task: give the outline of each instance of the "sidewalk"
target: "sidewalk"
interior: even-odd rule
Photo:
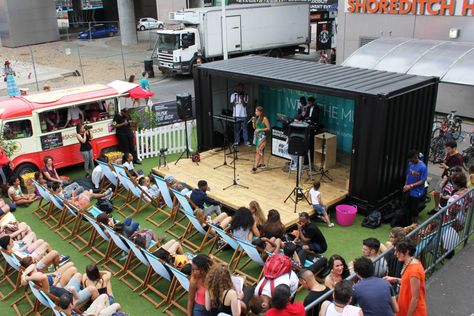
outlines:
[[[449,315],[464,316],[474,315],[474,302],[472,289],[474,284],[474,242],[471,241],[466,247],[457,253],[455,257],[448,262],[428,280],[426,287],[426,297],[428,310],[430,316],[445,316]]]

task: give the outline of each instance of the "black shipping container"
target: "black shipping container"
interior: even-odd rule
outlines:
[[[438,88],[438,79],[433,77],[424,77],[380,71],[323,64],[313,62],[288,59],[280,59],[258,56],[245,56],[224,61],[220,61],[201,65],[194,70],[198,140],[200,150],[207,150],[216,146],[220,140],[215,137],[213,116],[220,105],[214,103],[228,103],[229,88],[212,87],[223,82],[244,82],[250,93],[263,85],[276,88],[291,89],[347,100],[352,100],[353,104],[352,148],[348,153],[351,165],[349,191],[349,198],[365,210],[369,210],[379,207],[400,194],[405,178],[407,163],[406,154],[411,149],[417,149],[427,157]],[[269,101],[264,108],[273,107]]]

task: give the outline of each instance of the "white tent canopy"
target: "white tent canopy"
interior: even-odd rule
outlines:
[[[435,76],[440,78],[441,82],[468,85],[474,86],[474,43],[397,38],[380,38],[369,43],[361,47],[345,60],[342,65],[347,66],[386,71],[423,76]]]

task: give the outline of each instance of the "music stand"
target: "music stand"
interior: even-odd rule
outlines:
[[[234,144],[232,149],[233,157],[233,183],[230,185],[222,189],[225,190],[233,186],[238,186],[247,189],[249,189],[249,187],[242,185],[241,184],[237,182],[236,173],[236,159],[237,152],[235,147],[237,146],[235,145]]]
[[[325,168],[326,154],[326,140],[325,135],[326,134],[322,133],[322,137],[321,154],[321,164],[319,170],[316,171],[316,174],[320,174],[320,181],[324,181],[323,177],[324,178],[325,177],[330,181],[332,182],[334,180],[330,177],[329,172],[329,170]]]
[[[312,205],[304,193],[302,188],[300,186],[300,161],[302,158],[302,156],[298,156],[297,161],[296,186],[295,184],[295,186],[287,197],[284,201],[285,204],[289,198],[290,199],[294,202],[294,213],[296,213],[297,205],[299,201],[304,199],[309,203],[307,204]]]

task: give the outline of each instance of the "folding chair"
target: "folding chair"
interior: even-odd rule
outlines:
[[[236,264],[234,269],[234,273],[245,275],[247,280],[250,280],[252,284],[256,284],[260,279],[264,270],[262,268],[260,275],[256,278],[244,272],[243,273],[243,269],[249,265],[252,261],[257,264],[262,267],[263,267],[265,263],[256,247],[252,244],[247,241],[241,240],[243,239],[234,238],[237,243],[238,243],[240,248],[245,251],[241,252],[236,261]],[[249,258],[245,262],[240,264],[240,260],[241,260],[244,254],[247,254]]]
[[[170,270],[174,277],[172,283],[170,287],[170,292],[168,296],[168,306],[162,311],[169,315],[175,315],[170,311],[171,307],[177,307],[181,312],[185,313],[187,312],[187,308],[180,305],[179,301],[188,294],[190,282],[187,276],[179,270],[173,266],[165,262],[165,266]]]
[[[129,216],[123,212],[123,209],[128,208],[132,209],[132,215],[137,213],[137,209],[139,209],[141,200],[140,197],[142,197],[141,192],[135,186],[131,181],[127,172],[123,166],[118,164],[112,163],[112,167],[113,167],[116,173],[120,183],[125,189],[128,193],[127,197],[124,204],[120,207],[116,211],[125,217]],[[135,207],[132,205],[138,200],[137,206]]]
[[[124,268],[132,258],[129,246],[125,242],[123,237],[118,234],[111,228],[107,226],[102,225],[106,233],[107,232],[111,239],[109,242],[105,256],[105,260],[103,264],[113,275],[117,275],[124,271]],[[118,257],[123,253],[124,258],[126,255],[126,260],[124,264],[120,264]],[[111,263],[114,267],[118,268],[116,271],[107,265]]]
[[[104,175],[107,179],[115,188],[114,193],[114,197],[117,196],[127,199],[127,196],[121,194],[124,192],[124,188],[120,186],[120,183],[118,178],[108,163],[98,160],[95,161],[101,166]]]
[[[171,283],[172,277],[161,260],[159,259],[151,253],[144,249],[141,249],[144,255],[150,264],[143,284],[145,288],[139,295],[142,296],[156,308],[160,307],[168,301],[169,288],[166,294],[165,293],[156,288],[155,284],[164,279]],[[146,293],[150,291],[161,298],[161,302],[157,304],[157,300],[152,297]],[[155,281],[152,282],[151,279],[153,275],[154,271],[158,277]]]
[[[162,207],[157,207],[156,211],[146,218],[153,224],[158,227],[162,226],[165,222],[171,219],[173,223],[173,225],[167,229],[165,231],[171,234],[175,239],[180,237],[171,230],[176,224],[184,229],[185,227],[178,222],[180,221],[176,221],[177,213],[174,207],[174,201],[172,197],[166,181],[162,178],[158,176],[153,174],[153,177],[159,188],[161,197],[164,201],[166,206],[171,210],[168,212]],[[165,219],[161,222],[157,222],[152,218],[159,213],[165,215]]]
[[[93,213],[89,214],[84,213],[83,216],[92,226],[94,229],[91,234],[87,246],[89,249],[85,254],[88,258],[97,263],[102,262],[105,258],[107,250],[104,252],[99,248],[105,243],[110,242],[110,237],[104,232],[103,225],[96,221],[92,216],[94,216]],[[100,213],[102,212],[95,207],[90,210]],[[98,261],[92,254],[98,255],[100,258]],[[101,237],[99,241],[99,236]]]
[[[224,260],[216,256],[223,251],[225,247],[218,247],[212,255],[219,261],[227,263],[230,269],[234,264],[238,264],[239,253],[241,249],[238,242],[234,238],[232,235],[222,229],[222,228],[212,224],[207,224],[219,235],[215,237],[215,242],[213,243],[209,252],[210,253],[212,252],[217,242],[217,237],[219,237],[223,240],[225,244],[229,245],[233,249],[233,253],[230,261]]]
[[[7,253],[2,249],[0,249],[2,255],[6,262],[6,264],[0,285],[6,284],[13,289],[5,294],[2,292],[0,292],[0,300],[3,301],[7,299],[11,296],[17,291],[21,288],[21,272],[23,269],[18,259],[15,255],[11,255]]]
[[[64,206],[63,199],[56,195],[52,193],[50,193],[51,200],[53,207],[50,208],[49,211],[46,216],[42,219],[45,224],[51,229],[54,229],[58,227],[62,216],[63,211],[65,207]]]
[[[130,252],[126,262],[123,271],[126,273],[120,277],[120,280],[126,284],[134,292],[140,288],[144,285],[144,279],[138,276],[134,271],[143,266],[144,265],[148,267],[151,266],[147,258],[142,251],[143,249],[128,239],[123,237],[122,239],[132,251]],[[126,280],[128,276],[132,277],[136,281],[140,284],[135,287]],[[138,260],[138,264],[132,267],[132,253]]]
[[[40,220],[47,216],[49,212],[51,207],[53,207],[49,191],[35,180],[32,180],[35,187],[39,193],[41,197],[41,198],[37,207],[33,212]]]
[[[92,225],[85,228],[82,228],[83,219],[82,212],[75,207],[75,206],[64,200],[62,200],[64,206],[63,213],[59,222],[58,227],[55,231],[63,240],[70,238],[69,243],[73,245],[77,250],[81,251],[87,247],[88,241],[82,235],[92,229]]]

